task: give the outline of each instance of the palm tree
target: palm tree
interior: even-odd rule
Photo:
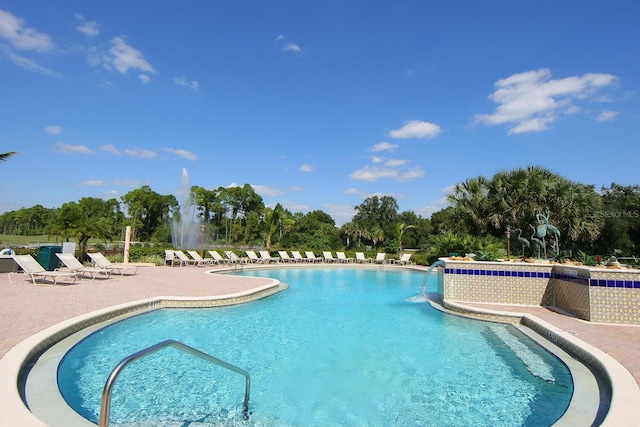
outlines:
[[[0,161],[5,161],[10,157],[16,154],[18,154],[18,152],[6,152],[8,153],[4,153],[0,154]]]
[[[403,252],[403,250],[402,239],[403,235],[406,230],[411,228],[415,228],[415,226],[413,225],[408,225],[404,223],[398,223],[396,226],[396,233],[397,233],[399,252],[401,256]]]

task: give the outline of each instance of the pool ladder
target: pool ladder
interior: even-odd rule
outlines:
[[[172,347],[189,354],[222,367],[243,375],[245,378],[245,391],[243,407],[243,418],[248,421],[249,415],[250,377],[248,372],[229,363],[175,340],[166,340],[135,353],[122,360],[114,369],[109,376],[105,384],[102,395],[98,427],[107,427],[109,422],[109,416],[112,390],[118,376],[127,365],[135,361],[150,355],[166,347]]]

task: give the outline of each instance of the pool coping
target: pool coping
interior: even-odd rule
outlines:
[[[0,400],[3,404],[4,409],[0,413],[0,425],[4,427],[51,427],[31,412],[23,400],[20,385],[24,371],[37,355],[59,341],[95,324],[121,316],[137,314],[160,308],[169,307],[193,308],[216,307],[246,303],[263,298],[284,290],[287,286],[272,278],[269,283],[244,291],[223,295],[207,297],[191,297],[161,296],[139,300],[101,309],[66,320],[43,330],[24,340],[8,351],[0,361]]]
[[[605,352],[579,339],[568,332],[553,325],[530,313],[508,311],[470,306],[460,302],[451,300],[443,300],[439,302],[431,302],[437,309],[439,304],[452,314],[475,319],[522,325],[534,331],[543,339],[556,345],[589,368],[603,385],[610,388],[608,392],[610,399],[608,411],[598,426],[605,427],[638,426],[638,402],[640,402],[640,387],[629,371],[617,360]]]

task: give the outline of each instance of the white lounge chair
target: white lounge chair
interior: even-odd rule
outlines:
[[[173,250],[174,253],[180,266],[191,266],[189,265],[197,266],[199,262],[194,259],[187,256],[183,251],[179,250]]]
[[[276,257],[272,257],[269,252],[270,251],[262,250],[264,251],[259,251],[261,261],[265,263],[278,262],[278,260]]]
[[[322,262],[322,260],[321,258],[317,258],[313,252],[311,251],[305,251],[305,255],[308,262]]]
[[[303,258],[299,251],[291,251],[293,258],[294,261],[297,262],[304,262],[305,260],[305,258]]]
[[[386,253],[377,253],[376,257],[374,261],[376,263],[386,264]]]
[[[336,260],[330,251],[323,251],[323,257],[325,262],[335,262]]]
[[[225,251],[224,253],[227,258],[228,258],[228,262],[231,263],[238,264],[245,263],[246,260],[239,257],[233,252],[231,251]]]
[[[263,263],[264,261],[256,254],[254,250],[247,250],[245,251],[248,257],[248,262],[251,263]]]
[[[47,271],[30,255],[13,255],[12,257],[18,266],[22,269],[22,273],[9,272],[9,282],[14,283],[11,279],[11,274],[18,274],[23,276],[21,281],[17,282],[19,284],[30,278],[32,283],[37,285],[37,279],[41,279],[45,282],[48,278],[52,281],[51,285],[56,285],[61,279],[72,279],[72,284],[75,283],[78,278],[76,272],[68,271]]]
[[[339,262],[345,263],[349,263],[353,261],[353,258],[347,258],[344,252],[336,252],[337,258]]]
[[[91,267],[85,266],[71,253],[55,253],[55,254],[65,266],[69,271],[78,273],[79,274],[90,277],[93,281],[98,275],[102,275],[106,278],[109,278],[113,270],[99,267]]]
[[[98,252],[94,253],[86,253],[98,267],[111,269],[115,273],[122,275],[124,275],[125,271],[129,272],[130,276],[136,274],[138,266],[124,263],[113,263],[108,260],[102,253]]]
[[[289,263],[294,262],[294,259],[290,257],[286,251],[278,251],[280,258],[283,262]]]
[[[227,262],[226,261],[217,251],[213,250],[208,250],[209,253],[212,257],[212,263],[217,264],[224,264]]]
[[[405,253],[399,258],[401,259],[393,260],[392,263],[397,264],[405,265],[409,264],[413,264],[412,263],[410,260],[412,254],[410,253]]]
[[[213,262],[212,258],[203,258],[197,251],[193,250],[188,250],[187,252],[194,260],[198,261],[198,266],[204,266],[209,265]]]
[[[173,267],[174,266],[175,258],[176,258],[173,250],[165,250],[165,265],[169,264],[169,265]]]
[[[359,263],[369,263],[373,260],[370,258],[366,258],[363,252],[357,252],[355,253],[356,257],[356,262]]]

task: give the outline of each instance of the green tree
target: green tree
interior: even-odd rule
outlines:
[[[99,198],[84,197],[77,202],[69,202],[62,205],[58,211],[58,215],[53,228],[57,234],[62,236],[66,239],[75,238],[78,244],[78,248],[81,258],[84,258],[86,253],[86,245],[90,238],[98,238],[108,240],[114,240],[118,235],[122,225],[123,215],[119,208],[119,202],[115,199],[110,199],[106,201]]]
[[[530,225],[536,224],[536,214],[548,215],[549,223],[557,227],[566,238],[574,245],[593,241],[600,233],[600,223],[592,214],[600,210],[600,199],[593,186],[573,182],[543,168],[530,166],[509,171],[502,171],[496,174],[490,179],[483,177],[471,178],[457,185],[448,198],[454,210],[452,217],[457,221],[458,230],[477,236],[490,234],[496,237],[502,237],[507,226],[528,231]]]
[[[373,196],[365,199],[360,205],[355,207],[356,213],[352,220],[358,229],[363,230],[367,230],[370,238],[373,242],[375,236],[374,245],[384,240],[384,236],[390,236],[394,235],[398,212],[398,205],[396,199],[390,196]],[[382,230],[382,240],[380,240],[380,234],[377,229]]]
[[[602,211],[593,213],[603,222],[602,232],[594,245],[596,252],[606,256],[615,254],[632,255],[637,255],[640,250],[640,186],[636,185],[630,186],[623,186],[613,182],[608,188],[603,187],[601,191],[602,197]]]
[[[161,195],[154,192],[149,186],[145,185],[140,188],[132,191],[120,197],[127,209],[127,213],[132,226],[132,239],[146,241],[150,240],[157,228],[163,226],[168,227],[173,216],[179,218],[180,212],[180,206],[175,196],[171,195]]]
[[[402,256],[403,250],[403,246],[402,241],[404,233],[409,229],[414,228],[416,227],[413,225],[407,225],[407,224],[403,222],[396,224],[396,236],[398,244],[398,251]]]

